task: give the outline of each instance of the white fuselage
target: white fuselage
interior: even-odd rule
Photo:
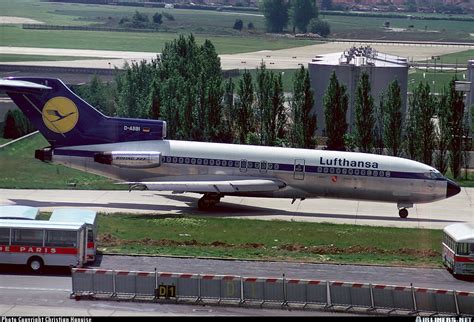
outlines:
[[[56,148],[53,152],[52,161],[77,169],[128,182],[188,181],[193,180],[230,180],[246,178],[264,178],[277,179],[286,183],[286,187],[275,192],[243,193],[234,193],[234,195],[291,198],[316,198],[320,197],[392,202],[403,204],[425,203],[446,198],[447,181],[436,169],[421,163],[402,158],[360,153],[229,144],[165,140],[157,140]],[[161,165],[153,168],[122,168],[94,162],[94,153],[108,151],[156,151],[161,153]]]

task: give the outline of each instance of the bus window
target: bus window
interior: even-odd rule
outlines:
[[[458,243],[457,247],[457,251],[456,253],[460,255],[468,255],[469,253],[469,248],[467,243]]]
[[[8,245],[9,244],[10,234],[10,229],[8,228],[0,228],[0,244],[4,245]]]
[[[42,246],[43,244],[43,230],[41,229],[13,229],[13,236],[11,244],[13,245],[36,246]]]
[[[94,240],[94,237],[92,228],[88,228],[87,233],[88,239],[87,237],[87,242],[92,242],[93,244]]]
[[[74,231],[68,231],[48,230],[46,236],[45,246],[71,247],[76,247],[77,235],[78,234]]]

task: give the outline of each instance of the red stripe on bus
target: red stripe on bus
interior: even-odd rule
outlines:
[[[49,247],[29,246],[0,246],[0,252],[11,253],[19,253],[42,254],[78,254],[78,248],[66,247]]]
[[[455,256],[454,260],[457,262],[470,263],[474,263],[474,258],[465,257],[461,256]]]
[[[88,242],[87,244],[87,248],[95,248],[95,246],[94,242]]]
[[[318,281],[312,280],[308,282],[308,284],[315,285],[321,284],[319,283],[322,281]]]

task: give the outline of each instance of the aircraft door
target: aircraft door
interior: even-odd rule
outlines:
[[[247,172],[247,169],[248,163],[246,159],[242,159],[240,162],[240,172]]]
[[[299,180],[304,180],[305,172],[305,160],[303,159],[295,159],[294,164],[294,179]]]

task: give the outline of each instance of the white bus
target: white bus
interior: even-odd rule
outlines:
[[[33,220],[0,220],[0,263],[5,264],[26,264],[33,271],[38,272],[45,266],[67,266],[80,267],[85,263],[86,235],[86,229],[85,224],[73,223],[51,223],[47,221]]]
[[[445,227],[443,231],[443,263],[453,274],[466,275],[474,275],[474,223],[457,223]]]
[[[55,209],[50,217],[49,222],[62,222],[81,223],[85,223],[87,228],[86,233],[87,248],[86,255],[86,262],[94,262],[96,255],[97,219],[97,215],[96,211],[91,210],[79,209],[68,208],[66,209]]]
[[[15,205],[8,205],[4,206],[0,206],[0,219],[23,219],[34,220],[38,219],[39,211],[39,209],[34,207]]]

